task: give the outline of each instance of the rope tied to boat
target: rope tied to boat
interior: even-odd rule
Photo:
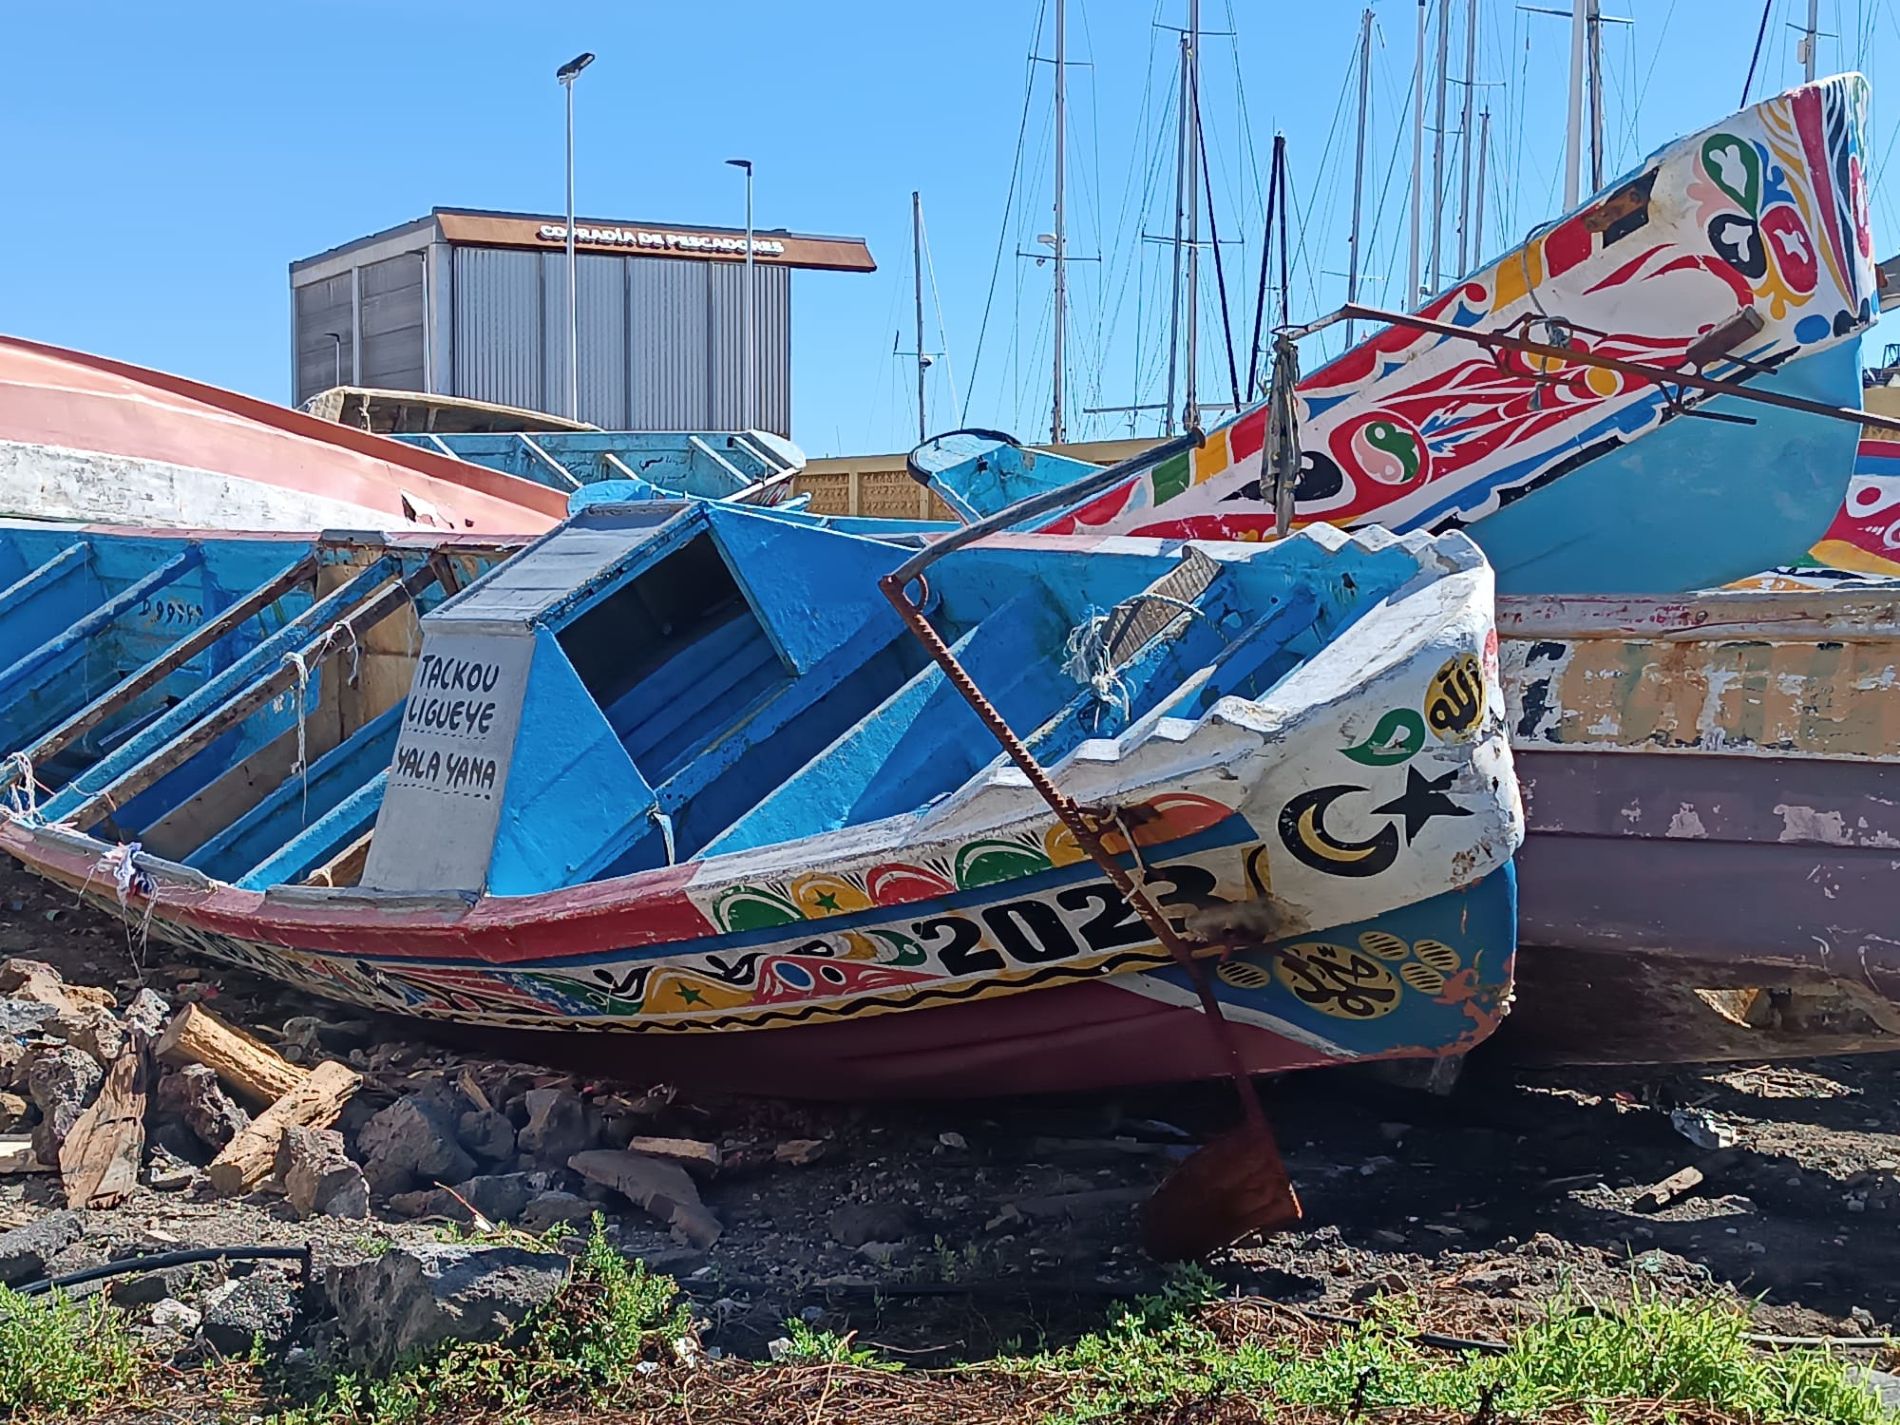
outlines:
[[[1103,709],[1112,706],[1125,718],[1131,703],[1131,691],[1112,661],[1107,628],[1120,606],[1105,612],[1091,607],[1086,613],[1083,622],[1071,630],[1065,644],[1061,671],[1093,691],[1097,701],[1094,726],[1099,729]]]
[[[121,916],[127,927],[128,949],[142,974],[144,952],[149,939],[150,927],[156,904],[156,880],[136,862],[143,848],[139,841],[112,846],[101,857],[98,867],[111,875]],[[137,936],[135,944],[130,929],[133,916],[129,901],[134,894],[145,901],[144,910],[137,923]]]
[[[36,822],[40,820],[38,809],[38,796],[40,788],[30,754],[23,750],[11,753],[0,764],[13,769],[14,775],[8,788],[8,805],[13,814],[20,819]]]
[[[1114,662],[1111,626],[1120,624],[1121,616],[1143,603],[1154,603],[1173,608],[1186,615],[1207,620],[1207,611],[1186,600],[1153,591],[1144,591],[1121,601],[1105,612],[1091,606],[1082,623],[1072,630],[1065,643],[1062,671],[1093,691],[1097,699],[1094,727],[1099,730],[1102,712],[1112,705],[1124,719],[1129,715],[1133,693],[1122,674],[1124,666]]]
[[[309,679],[309,669],[304,653],[300,650],[290,650],[282,656],[281,663],[292,668],[296,677],[296,698],[295,707],[297,746],[297,757],[294,769],[301,779],[301,822],[308,826],[308,796],[307,721],[307,691]]]

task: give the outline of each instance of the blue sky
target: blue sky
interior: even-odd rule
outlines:
[[[516,3],[108,4],[9,7],[0,49],[0,329],[146,363],[281,401],[289,391],[287,262],[445,204],[555,211],[562,204],[563,112],[552,69],[582,48],[600,55],[579,88],[579,208],[598,217],[737,224],[744,209],[733,154],[756,160],[759,225],[867,236],[881,269],[870,277],[801,272],[794,283],[794,436],[813,454],[903,448],[915,430],[912,371],[891,355],[895,331],[911,324],[910,191],[923,191],[934,276],[926,346],[949,354],[930,374],[931,427],[967,422],[1047,434],[1049,270],[1013,254],[1051,226],[1049,65],[1038,66],[1025,104],[1031,47],[1048,54],[1050,0],[967,0],[922,6],[856,0],[539,6]],[[1187,0],[1069,0],[1071,254],[1102,259],[1075,265],[1070,408],[1160,400],[1165,356],[1166,250],[1139,238],[1171,227],[1174,37]],[[1240,342],[1246,343],[1269,146],[1277,128],[1289,143],[1298,260],[1291,285],[1295,318],[1330,310],[1343,296],[1358,5],[1350,0],[1203,0],[1204,43],[1202,108],[1215,202]],[[1736,108],[1762,8],[1756,0],[1605,0],[1606,12],[1633,18],[1605,35],[1607,171]],[[1485,248],[1493,251],[1559,206],[1567,24],[1501,0],[1480,0],[1479,100],[1494,110]],[[1413,0],[1379,0],[1367,186],[1367,297],[1396,297],[1402,272],[1415,14]],[[1877,247],[1892,249],[1900,215],[1880,181],[1900,108],[1880,99],[1882,56],[1900,46],[1899,0],[1822,0],[1821,72],[1858,66],[1874,80],[1873,166]],[[1774,0],[1754,95],[1799,79],[1793,31],[1806,0]],[[1202,399],[1220,401],[1229,382],[1213,271],[1204,263]],[[1126,434],[1127,417],[1077,417],[1072,435]],[[1453,74],[1462,71],[1462,0],[1454,0]]]

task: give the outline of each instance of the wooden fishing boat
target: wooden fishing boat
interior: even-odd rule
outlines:
[[[424,614],[413,654],[403,557],[388,551],[284,630],[227,662],[217,629],[203,646],[217,674],[74,769],[29,757],[37,783],[0,825],[0,848],[151,933],[365,1007],[485,1028],[609,1031],[617,1068],[781,1093],[870,1095],[1044,1090],[1224,1074],[1188,976],[997,746],[878,590],[917,544],[734,504],[594,505]],[[1462,1052],[1496,1027],[1510,996],[1519,806],[1500,709],[1489,571],[1469,539],[1319,530],[1271,545],[997,536],[945,557],[912,587],[930,623],[1068,794],[1090,808],[1113,866],[1133,874],[1200,951],[1249,1069]],[[118,718],[129,682],[72,691]],[[354,650],[391,660],[372,678]]]
[[[1575,1062],[1718,1059],[1900,1048],[1900,937],[1894,926],[1896,848],[1900,848],[1900,582],[1825,590],[1717,592],[1666,598],[1526,598],[1501,600],[1502,676],[1530,834],[1521,855],[1521,1017],[1511,1039],[1516,1053]]]
[[[125,363],[17,338],[0,337],[0,516],[146,527],[302,531],[324,528],[384,529],[429,528],[447,532],[535,534],[547,530],[566,513],[562,494],[537,483],[190,380]]]
[[[1305,377],[1297,388],[1302,449],[1293,521],[1412,530],[1469,529],[1495,568],[1501,593],[1651,593],[1717,585],[1784,562],[1827,527],[1856,447],[1854,426],[1804,412],[1696,396],[1598,366],[1493,352],[1451,334],[1392,324]],[[1629,175],[1425,304],[1421,317],[1467,331],[1513,334],[1606,358],[1711,377],[1747,379],[1754,388],[1849,407],[1859,400],[1858,336],[1877,314],[1863,159],[1867,84],[1850,74],[1799,87],[1665,146]],[[1255,540],[1276,528],[1261,482],[1269,412],[1263,403],[1213,431],[1202,449],[1153,462],[1119,486],[1051,516],[1047,530]],[[977,448],[933,452],[912,471],[968,516],[1074,480],[1086,468],[1057,456],[1013,454],[993,439]]]

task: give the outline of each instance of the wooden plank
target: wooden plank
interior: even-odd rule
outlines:
[[[0,1136],[0,1176],[15,1174],[48,1173],[55,1170],[40,1161],[30,1137],[10,1136]]]
[[[145,1118],[152,1077],[145,1031],[135,1027],[109,1070],[100,1093],[75,1124],[59,1150],[59,1167],[68,1207],[82,1209],[115,1207],[136,1190],[145,1147]]]
[[[304,884],[330,887],[353,886],[359,883],[366,863],[373,834],[373,830],[364,834],[330,861],[312,872],[304,879]]]
[[[172,1019],[153,1049],[160,1062],[176,1067],[197,1063],[212,1069],[224,1083],[258,1104],[272,1104],[303,1085],[310,1075],[250,1035],[231,1026],[201,1004],[188,1004]]]
[[[361,1076],[338,1061],[326,1061],[316,1067],[299,1086],[276,1101],[232,1140],[209,1165],[208,1176],[214,1190],[225,1197],[249,1191],[263,1182],[274,1169],[276,1149],[286,1127],[326,1127],[334,1122],[362,1082]]]

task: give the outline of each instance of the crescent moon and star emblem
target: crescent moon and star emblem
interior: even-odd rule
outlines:
[[[1404,844],[1411,844],[1432,819],[1471,816],[1471,810],[1456,803],[1447,792],[1458,771],[1451,768],[1435,778],[1422,775],[1416,767],[1407,766],[1405,791],[1371,810],[1394,818],[1365,840],[1344,840],[1327,826],[1327,811],[1344,796],[1367,793],[1364,786],[1341,784],[1309,789],[1293,797],[1281,810],[1278,827],[1281,840],[1294,857],[1312,869],[1331,875],[1356,878],[1380,874],[1394,863],[1400,850],[1402,821]]]

